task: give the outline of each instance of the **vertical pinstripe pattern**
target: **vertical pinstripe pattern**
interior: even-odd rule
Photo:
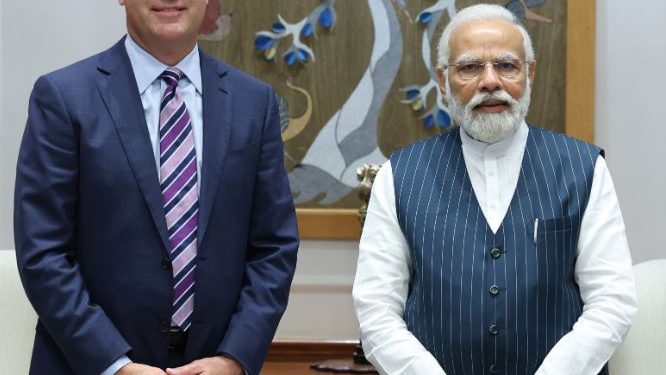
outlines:
[[[182,77],[182,73],[177,68],[167,68],[160,77],[167,85],[161,101],[160,110],[160,179],[170,244],[174,282],[174,297],[172,319],[172,324],[187,330],[191,324],[191,315],[193,310],[195,259],[197,252],[198,206],[197,172],[195,148],[189,114],[184,101],[177,89],[178,82]]]
[[[412,263],[412,276],[404,317],[409,329],[438,360],[447,374],[533,374],[555,343],[570,330],[582,312],[582,301],[573,275],[581,220],[588,198],[596,159],[601,150],[591,145],[531,126],[515,193],[503,222],[496,234],[489,228],[477,201],[465,167],[458,129],[414,144],[395,153],[390,158],[394,175],[398,221],[410,247]],[[534,242],[534,220],[539,218],[539,225]],[[492,255],[493,247],[501,250]],[[608,374],[605,367],[600,374]]]

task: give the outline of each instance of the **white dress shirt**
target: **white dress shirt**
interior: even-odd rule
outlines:
[[[575,276],[584,306],[582,314],[569,332],[552,348],[537,371],[536,375],[591,375],[599,372],[623,338],[637,309],[631,261],[624,225],[613,183],[604,159],[600,156],[596,162],[588,204],[583,215],[577,249]],[[411,261],[408,245],[397,220],[392,169],[389,161],[382,166],[375,179],[359,249],[359,257],[353,293],[365,354],[381,374],[402,375],[416,375],[445,374],[438,362],[408,329],[403,318],[409,287]],[[513,135],[493,145],[474,140],[461,130],[463,156],[476,198],[487,221],[493,231],[497,231],[506,214],[516,187],[529,130],[524,121]]]
[[[159,176],[160,167],[159,130],[159,118],[161,98],[167,87],[166,83],[159,77],[169,66],[161,62],[144,50],[128,35],[125,40],[125,45],[134,74],[141,99],[149,135],[155,158],[156,168]],[[197,174],[201,177],[201,166],[203,143],[203,116],[202,93],[202,80],[198,45],[195,46],[176,66],[186,76],[178,82],[178,91],[182,96],[189,114],[193,133],[197,163]]]
[[[127,34],[125,45],[137,85],[137,89],[140,95],[150,139],[154,155],[158,177],[160,172],[159,123],[160,104],[162,96],[167,87],[166,83],[159,78],[162,73],[169,66],[161,62],[140,47],[131,37]],[[192,51],[187,55],[175,66],[183,72],[186,77],[178,81],[178,89],[186,105],[190,119],[193,133],[197,163],[197,174],[201,177],[201,167],[203,143],[203,122],[202,83],[199,52],[196,44]],[[103,371],[100,375],[112,375],[132,361],[126,356],[122,356]],[[201,184],[197,184],[199,189]]]

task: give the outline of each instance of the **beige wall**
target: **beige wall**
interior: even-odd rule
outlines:
[[[665,98],[666,76],[663,71],[666,58],[666,2],[657,0],[597,0],[596,117],[596,143],[606,149],[609,167],[615,183],[626,225],[629,242],[635,263],[650,259],[666,257],[666,245],[660,234],[666,227],[666,169],[664,165],[666,134]]]

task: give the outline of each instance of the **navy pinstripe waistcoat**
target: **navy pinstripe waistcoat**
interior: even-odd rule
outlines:
[[[603,151],[589,144],[535,127],[530,128],[517,186],[504,221],[495,234],[489,227],[477,201],[464,163],[459,129],[419,142],[398,151],[390,157],[394,177],[397,217],[410,248],[412,262],[410,288],[404,315],[408,328],[437,359],[447,374],[534,374],[551,348],[570,330],[582,312],[582,300],[573,274],[581,220],[588,200],[596,159]],[[608,374],[605,367],[600,374]]]

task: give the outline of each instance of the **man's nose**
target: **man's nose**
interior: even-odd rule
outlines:
[[[479,90],[492,92],[497,90],[501,88],[501,83],[500,78],[494,67],[494,65],[490,63],[486,63],[483,70],[479,78]]]

